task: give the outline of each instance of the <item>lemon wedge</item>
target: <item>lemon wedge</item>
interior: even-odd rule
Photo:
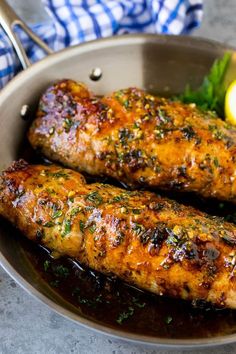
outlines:
[[[234,125],[236,125],[236,80],[234,80],[229,86],[226,92],[225,101],[225,113],[226,121]]]

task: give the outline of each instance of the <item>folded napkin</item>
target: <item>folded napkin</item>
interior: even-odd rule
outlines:
[[[32,30],[55,51],[73,45],[98,38],[128,33],[142,32],[149,33],[180,34],[186,34],[199,25],[202,17],[202,0],[42,0],[45,7],[51,17],[52,21],[48,23],[31,26]],[[4,31],[0,27],[0,87],[4,86],[21,68],[19,61],[11,44]],[[35,62],[44,57],[45,53],[32,42],[28,37],[20,28],[16,28],[17,34],[22,42],[24,47],[31,62]]]

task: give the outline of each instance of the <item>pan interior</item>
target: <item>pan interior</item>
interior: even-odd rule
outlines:
[[[100,95],[119,89],[134,86],[146,89],[153,93],[158,93],[166,96],[182,92],[187,83],[195,87],[200,83],[203,77],[208,71],[215,58],[221,57],[227,48],[216,43],[194,38],[157,36],[151,35],[128,35],[89,43],[68,49],[53,55],[36,64],[16,77],[2,92],[0,96],[0,130],[1,134],[0,145],[0,166],[1,170],[7,167],[14,160],[21,156],[22,147],[25,143],[27,128],[35,112],[40,95],[50,83],[64,78],[68,78],[83,82],[88,85],[91,90]],[[169,345],[199,345],[231,341],[235,338],[231,335],[234,330],[214,334],[208,338],[183,338],[179,340],[166,337],[137,334],[103,323],[95,318],[87,317],[80,312],[74,305],[65,300],[42,279],[29,260],[22,239],[14,229],[6,221],[1,220],[0,227],[0,259],[5,269],[22,285],[29,291],[60,313],[81,323],[102,331],[130,339],[156,344]],[[23,105],[28,105],[28,120],[23,120],[20,114]]]

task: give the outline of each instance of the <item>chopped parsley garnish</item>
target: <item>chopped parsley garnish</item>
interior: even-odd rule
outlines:
[[[55,190],[51,188],[46,188],[46,191],[50,194],[56,194]]]
[[[19,190],[19,188],[16,193],[16,194],[18,198],[22,197],[25,193],[25,192],[24,188],[23,190]]]
[[[165,134],[165,132],[168,130],[160,129],[159,127],[154,130],[155,136],[159,139],[160,138],[164,138]]]
[[[41,172],[42,176],[43,174],[50,177],[59,178],[63,178],[68,179],[69,177],[69,175],[62,170],[60,170],[56,172],[51,172],[47,170],[45,170]]]
[[[224,139],[226,137],[219,129],[216,125],[209,125],[208,128],[208,130],[212,132],[212,136],[217,139],[220,140]]]
[[[96,206],[99,206],[103,201],[103,199],[100,194],[96,191],[89,193],[86,197],[87,201],[88,200]]]
[[[134,230],[137,235],[139,235],[145,231],[146,230],[144,226],[140,224],[136,223],[135,223],[132,229]]]
[[[71,211],[71,216],[75,216],[76,215],[82,211],[82,208],[80,207],[75,207],[77,208],[73,208]]]
[[[141,214],[141,210],[139,209],[132,209],[132,213],[136,215],[137,215]]]
[[[168,315],[170,316],[168,316],[165,318],[165,322],[166,324],[170,324],[173,320],[172,316]]]
[[[61,210],[57,210],[57,212],[56,210],[52,216],[53,219],[60,218],[58,217],[62,216],[62,211]]]
[[[128,197],[123,194],[120,194],[120,195],[113,197],[114,198],[110,201],[113,202],[118,202],[122,201]]]
[[[44,265],[44,270],[45,272],[48,271],[48,270],[50,266],[50,261],[49,260],[45,260]]]
[[[129,100],[127,99],[123,101],[123,106],[127,109],[129,106]]]
[[[83,232],[84,232],[85,227],[85,223],[81,220],[79,221],[80,231]]]
[[[64,265],[58,265],[54,270],[55,275],[62,278],[67,278],[69,274],[69,270],[68,268],[63,266]]]
[[[94,224],[89,227],[89,231],[93,234],[96,230],[96,224]]]
[[[132,139],[133,138],[133,134],[131,132],[128,128],[122,128],[120,129],[119,130],[119,140],[122,145],[126,145],[128,140]]]
[[[48,227],[49,228],[53,226],[54,226],[54,222],[50,221],[49,221],[44,224],[43,225],[44,227]]]
[[[132,300],[135,306],[137,306],[139,308],[143,308],[147,305],[146,304],[145,302],[140,303],[139,299],[134,297],[133,296]]]
[[[129,308],[128,306],[128,310],[119,314],[118,318],[116,320],[117,323],[121,324],[130,317],[133,316],[134,312],[134,308],[130,306]]]
[[[186,126],[188,127],[184,127],[182,130],[184,137],[189,141],[196,136],[196,134],[192,127],[190,126]]]
[[[170,120],[170,119],[167,115],[165,111],[159,108],[158,107],[157,112],[158,116],[163,124],[165,124],[169,122]]]
[[[94,207],[92,206],[86,206],[85,209],[87,211],[93,211],[94,209]]]
[[[172,230],[168,229],[166,229],[169,235],[166,241],[167,244],[169,245],[176,246],[179,242],[179,240]]]
[[[68,218],[65,222],[64,230],[62,234],[63,237],[67,235],[69,232],[70,234],[71,228],[71,220],[69,219]]]
[[[213,161],[216,168],[219,167],[219,162],[217,158],[218,157],[214,157],[214,160]]]

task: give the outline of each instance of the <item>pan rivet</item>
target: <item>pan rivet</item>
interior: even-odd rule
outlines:
[[[92,69],[92,70],[89,77],[90,77],[90,79],[94,81],[98,81],[102,76],[102,72],[101,68],[97,68],[99,67]]]
[[[21,109],[20,114],[22,119],[27,120],[29,116],[29,105],[26,104],[22,106]]]

